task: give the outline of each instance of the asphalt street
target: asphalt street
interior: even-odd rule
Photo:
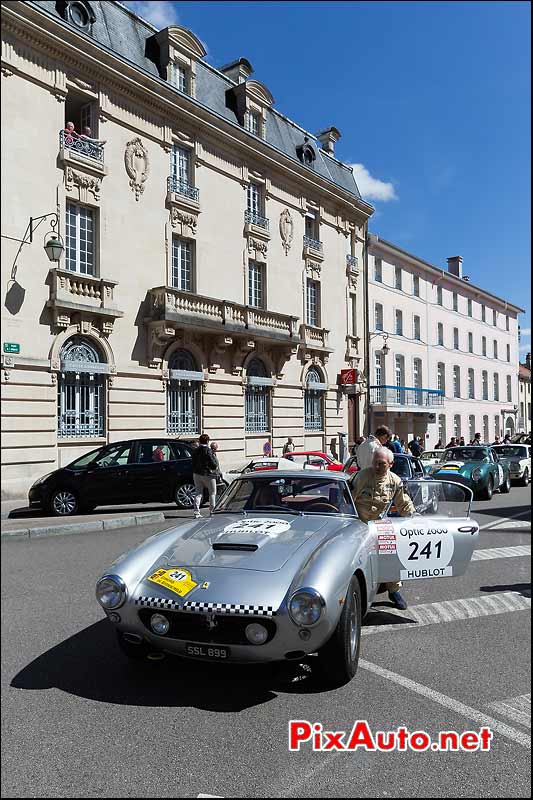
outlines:
[[[167,512],[167,522],[112,531],[2,542],[2,797],[44,797],[319,797],[530,797],[530,563],[531,525],[529,488],[513,488],[509,495],[495,494],[491,502],[475,502],[473,515],[482,526],[476,556],[463,577],[413,582],[406,586],[407,612],[392,611],[383,594],[364,625],[360,666],[354,681],[338,691],[322,691],[313,678],[313,656],[302,664],[249,668],[168,659],[139,666],[128,663],[116,646],[111,627],[94,599],[94,581],[111,560],[154,532],[180,522],[180,512]],[[295,719],[319,722],[329,731],[349,731],[356,720],[367,720],[371,730],[425,730],[435,739],[440,730],[476,731],[486,724],[494,731],[490,752],[314,752],[307,745],[298,752],[288,752],[288,722]]]

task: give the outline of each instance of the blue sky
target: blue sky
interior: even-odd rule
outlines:
[[[462,255],[465,274],[476,284],[526,309],[521,318],[521,353],[531,349],[530,250],[530,2],[321,2],[222,2],[163,2],[152,0],[125,4],[160,28],[176,23],[191,29],[206,45],[209,63],[217,67],[243,56],[254,65],[254,76],[272,91],[277,109],[313,133],[334,124],[342,133],[335,155],[354,167],[362,196],[377,208],[369,229],[437,266],[446,267],[447,256]]]

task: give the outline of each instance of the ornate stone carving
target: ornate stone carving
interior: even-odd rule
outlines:
[[[316,280],[320,279],[322,266],[320,262],[307,259],[306,262],[306,273]]]
[[[13,71],[6,66],[2,64],[1,71],[3,76],[5,77],[9,77],[13,75]]]
[[[126,171],[130,179],[130,186],[134,192],[136,200],[138,201],[145,188],[145,184],[149,174],[150,168],[148,153],[140,138],[138,137],[127,143],[124,158]]]
[[[177,228],[180,235],[196,235],[198,219],[196,215],[185,212],[174,206],[170,210],[170,220],[173,228]]]
[[[58,373],[54,372],[52,373],[51,374],[51,384],[52,386],[56,386],[58,381],[57,378],[57,374]]]
[[[260,261],[266,261],[267,258],[268,246],[267,242],[262,240],[256,239],[252,237],[248,237],[248,248],[251,253],[255,253],[255,260]]]
[[[67,165],[65,171],[65,187],[68,192],[72,191],[75,185],[79,191],[79,198],[80,202],[87,202],[89,191],[93,194],[95,201],[100,201],[101,178],[94,176],[78,172]]]
[[[279,229],[283,247],[286,255],[288,255],[292,241],[294,232],[294,224],[289,210],[286,208],[280,213]]]
[[[210,364],[208,370],[211,374],[216,374],[217,370],[222,368],[221,362],[224,354],[233,343],[233,338],[230,336],[223,336],[216,339],[213,345],[210,356]]]

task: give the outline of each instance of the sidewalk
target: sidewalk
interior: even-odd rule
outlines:
[[[1,538],[33,538],[46,536],[105,531],[126,527],[164,522],[167,518],[172,525],[172,520],[187,519],[192,516],[192,512],[179,510],[175,505],[163,506],[159,504],[141,504],[98,509],[90,513],[76,516],[60,518],[29,510],[24,501],[1,501]]]

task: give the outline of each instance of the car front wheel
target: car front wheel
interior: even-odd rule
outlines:
[[[361,589],[357,578],[354,574],[350,582],[339,621],[335,630],[329,641],[318,651],[318,666],[328,688],[337,688],[349,682],[356,675],[360,651],[362,612]]]
[[[529,472],[527,468],[526,468],[522,477],[520,481],[520,485],[527,487],[529,483]]]
[[[190,482],[181,484],[176,488],[175,501],[178,507],[185,510],[192,509],[194,506],[194,498],[196,491],[194,484],[195,483]]]
[[[489,475],[486,488],[479,493],[479,498],[486,500],[491,500],[493,495],[493,479],[491,475]]]
[[[49,509],[52,515],[57,516],[73,516],[79,509],[79,502],[77,497],[71,490],[65,489],[58,489],[53,492],[49,502]]]
[[[500,487],[500,492],[503,493],[509,493],[511,489],[511,482],[510,477],[507,477],[503,484]]]

